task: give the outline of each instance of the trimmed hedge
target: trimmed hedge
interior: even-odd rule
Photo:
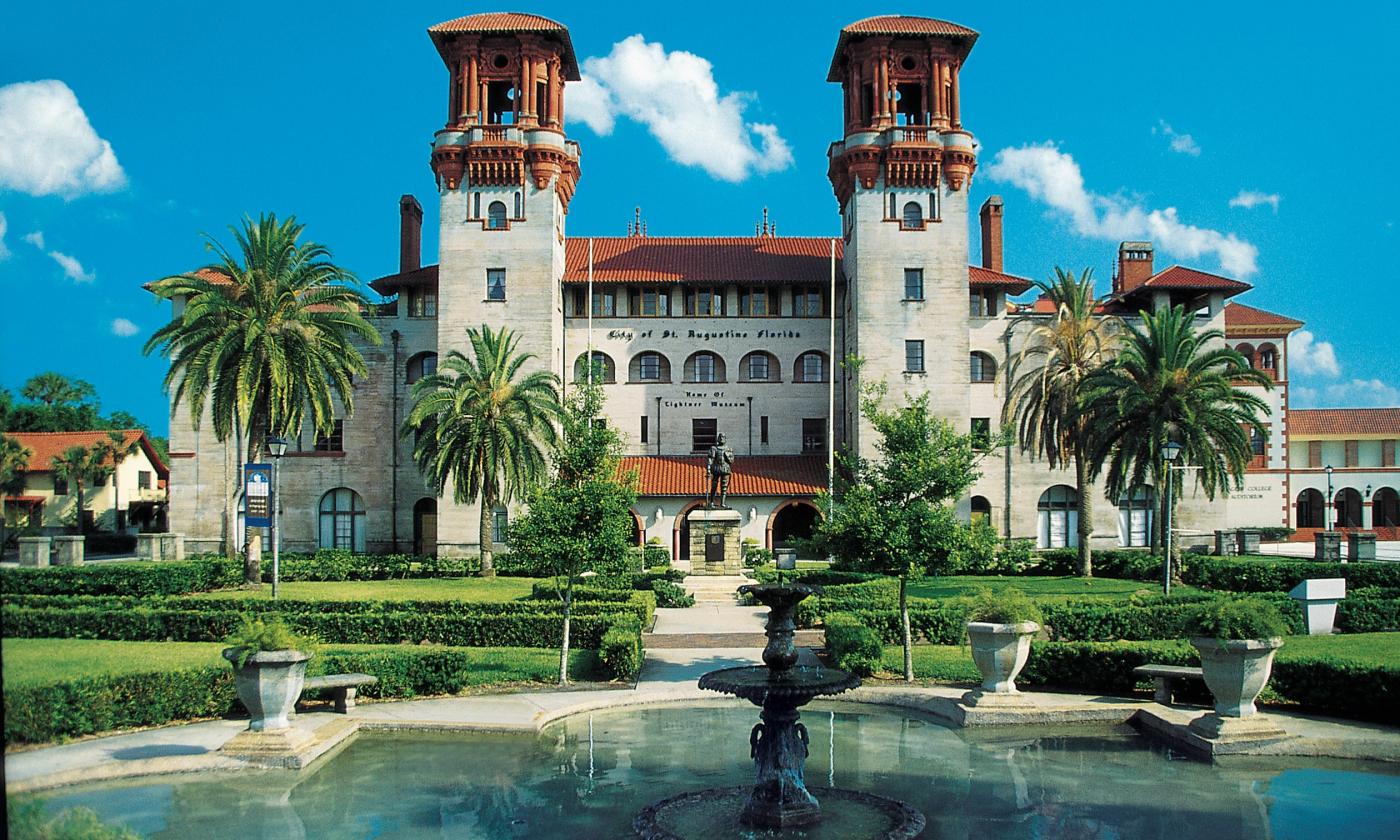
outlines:
[[[827,653],[835,667],[849,671],[859,676],[868,676],[879,669],[883,652],[881,639],[875,631],[860,621],[859,617],[846,613],[834,613],[827,616],[824,636]]]
[[[1183,570],[1183,582],[1199,587],[1240,592],[1288,592],[1304,580],[1311,578],[1346,578],[1349,589],[1372,587],[1400,588],[1400,563],[1324,563],[1310,560],[1228,559],[1213,557],[1190,557]]]
[[[643,660],[641,625],[629,619],[624,619],[612,625],[602,636],[597,647],[601,670],[611,679],[634,679],[640,671]]]
[[[652,583],[652,592],[656,595],[657,607],[676,608],[687,608],[695,605],[696,601],[693,595],[689,595],[682,586],[668,580],[658,580]]]
[[[183,561],[154,563],[148,562],[110,563],[76,566],[37,568],[0,568],[0,589],[6,596],[26,594],[65,595],[112,595],[135,596],[178,595],[238,585],[242,580],[241,562],[219,557],[207,556]]]
[[[1358,633],[1400,630],[1400,598],[1390,590],[1369,590],[1369,592],[1379,592],[1385,594],[1371,595],[1364,589],[1352,594],[1338,603],[1336,626],[1342,633]]]

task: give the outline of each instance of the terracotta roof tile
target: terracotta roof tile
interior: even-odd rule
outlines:
[[[397,273],[380,277],[372,281],[368,285],[377,292],[385,296],[396,294],[400,288],[405,287],[428,285],[437,285],[439,273],[439,265],[422,266],[412,272]]]
[[[962,45],[961,54],[965,57],[980,34],[974,30],[948,21],[929,18],[900,15],[881,15],[863,19],[848,25],[841,30],[827,80],[832,83],[841,81],[839,65],[846,45],[851,39],[866,36],[939,36],[957,40]]]
[[[819,456],[800,456],[739,456],[735,458],[729,488],[729,496],[813,496],[827,486],[826,458]],[[643,496],[705,496],[709,488],[705,457],[663,456],[630,456],[622,459],[618,472],[624,474],[635,469],[639,473],[640,483],[639,493]]]
[[[1005,288],[1009,294],[1019,294],[1028,290],[1034,285],[1031,280],[1017,276],[995,271],[991,269],[975,265],[969,265],[969,286],[976,288],[986,288],[990,287]]]
[[[428,31],[441,53],[443,41],[456,33],[513,33],[517,32],[557,34],[564,45],[564,64],[565,78],[570,81],[578,81],[580,76],[577,62],[567,27],[556,21],[538,15],[512,12],[502,13],[491,12],[471,15],[443,22],[429,27]]]
[[[1287,414],[1288,432],[1289,436],[1326,435],[1389,435],[1400,438],[1400,407],[1388,408],[1292,409]]]
[[[73,446],[89,447],[96,443],[107,439],[109,431],[76,431],[72,432],[5,432],[6,436],[13,438],[31,452],[28,462],[28,470],[34,472],[50,471],[52,459]],[[125,443],[139,442],[161,478],[167,476],[169,471],[151,445],[144,432],[140,430],[121,430]]]
[[[594,282],[703,282],[828,284],[830,280],[830,251],[832,239],[823,237],[594,237]],[[566,245],[564,282],[586,282],[588,267],[588,238],[569,238]],[[841,241],[836,240],[837,280],[843,280],[840,261],[842,253]]]
[[[1155,274],[1146,280],[1140,288],[1170,289],[1174,288],[1229,291],[1238,293],[1253,288],[1250,284],[1178,265],[1174,265]]]
[[[1280,332],[1285,332],[1303,326],[1302,322],[1280,315],[1238,303],[1233,302],[1224,307],[1225,322],[1227,329],[1231,327],[1281,327]]]

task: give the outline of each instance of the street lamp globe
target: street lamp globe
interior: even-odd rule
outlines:
[[[1162,448],[1163,457],[1169,462],[1175,462],[1179,458],[1183,448],[1181,444],[1175,441],[1168,441]]]
[[[285,453],[289,444],[288,440],[280,436],[274,436],[267,439],[266,445],[270,456],[274,458],[281,458]]]

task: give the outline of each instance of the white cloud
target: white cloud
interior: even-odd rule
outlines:
[[[1378,379],[1373,378],[1368,380],[1356,379],[1327,386],[1324,390],[1327,401],[1333,405],[1363,407],[1383,407],[1400,406],[1400,389],[1390,385]]]
[[[1266,204],[1270,205],[1276,214],[1281,198],[1279,194],[1269,194],[1257,191],[1242,189],[1235,197],[1229,200],[1229,206],[1249,209]]]
[[[13,83],[0,88],[0,189],[14,190],[37,196],[56,195],[71,198],[88,193],[109,192],[125,186],[126,177],[109,142],[98,136],[71,89],[60,80]]]
[[[137,334],[140,330],[136,324],[128,319],[118,317],[111,322],[111,331],[113,335],[120,337],[129,337]]]
[[[3,212],[0,212],[0,262],[9,259],[11,253],[4,241],[8,228],[8,222]]]
[[[1334,346],[1331,342],[1317,340],[1312,332],[1307,330],[1301,330],[1290,335],[1287,346],[1289,365],[1295,373],[1306,375],[1318,375],[1337,377],[1341,373]]]
[[[1078,163],[1053,143],[1047,142],[1000,150],[985,171],[992,179],[1011,183],[1066,215],[1073,228],[1082,236],[1116,240],[1149,239],[1162,249],[1184,259],[1195,259],[1205,255],[1213,255],[1224,271],[1237,277],[1246,277],[1257,272],[1258,248],[1233,234],[1195,226],[1179,220],[1176,208],[1148,209],[1121,197],[1100,195],[1087,189]]]
[[[684,165],[700,167],[717,180],[741,182],[754,173],[777,172],[793,164],[791,149],[773,124],[745,122],[743,113],[754,95],[739,90],[721,96],[708,59],[685,51],[667,52],[660,43],[649,43],[639,33],[614,44],[608,56],[587,58],[583,63],[584,79],[569,86],[569,118],[581,121],[599,135],[611,134],[618,117],[626,117],[645,125],[673,160]]]
[[[1159,125],[1152,130],[1153,134],[1161,133],[1169,139],[1169,146],[1172,151],[1193,156],[1200,156],[1202,150],[1190,134],[1177,133],[1165,120],[1159,120]]]
[[[92,282],[95,278],[95,273],[85,270],[78,259],[55,250],[47,252],[50,257],[61,266],[66,276],[75,281],[81,283]]]
[[[24,241],[42,250],[45,248],[45,239],[42,231],[34,231],[23,236]]]

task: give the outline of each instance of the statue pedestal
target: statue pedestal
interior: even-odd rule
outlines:
[[[743,571],[743,559],[740,536],[740,512],[729,509],[696,509],[687,516],[690,534],[690,549],[691,573],[695,575],[740,575]]]

